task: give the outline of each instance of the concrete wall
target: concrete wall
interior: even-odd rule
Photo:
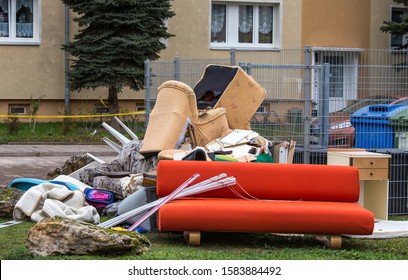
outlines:
[[[303,0],[302,37],[302,44],[323,47],[363,48],[370,48],[370,24],[371,0],[344,0],[340,1],[332,0]]]
[[[210,24],[211,0],[178,0],[171,3],[173,4],[172,10],[177,14],[169,20],[168,24],[169,32],[176,36],[168,40],[167,49],[162,52],[161,58],[165,60],[174,59],[175,55],[186,58],[219,58],[228,57],[229,50],[210,50],[210,37],[209,32]],[[301,37],[302,27],[302,0],[293,0],[289,1],[285,0],[282,3],[282,48],[298,48],[302,47]],[[260,52],[249,51],[245,53],[250,56]],[[267,51],[263,51],[265,57],[269,56]]]
[[[0,95],[0,99],[18,100],[32,97],[37,99],[41,96],[46,99],[64,98],[64,53],[60,48],[64,41],[64,6],[61,1],[47,0],[42,0],[42,40],[40,46],[26,45],[19,46],[11,45],[0,45],[0,61],[1,69],[0,82],[1,88]]]

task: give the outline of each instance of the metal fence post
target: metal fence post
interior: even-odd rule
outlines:
[[[324,147],[328,147],[328,140],[329,114],[329,104],[330,82],[330,64],[326,63],[324,63],[322,68],[323,72],[323,89],[321,99],[321,104],[322,102],[321,109],[322,114],[321,112],[322,117],[320,121],[321,126],[320,133],[320,137],[319,141]]]
[[[311,46],[305,46],[304,51],[304,62],[305,66],[304,79],[304,96],[305,100],[304,105],[304,149],[303,160],[305,164],[310,164],[310,127],[311,105],[311,82],[312,60],[312,50]]]
[[[246,65],[247,73],[249,76],[252,76],[252,64],[251,63],[247,63]]]
[[[235,66],[236,64],[236,49],[232,48],[230,51],[230,64],[231,66]]]
[[[151,92],[151,83],[152,85],[151,76],[151,62],[148,58],[144,63],[145,71],[145,82],[144,80],[145,86],[145,127],[149,126],[148,125],[150,112],[151,110],[150,98]]]
[[[176,81],[180,81],[180,63],[181,65],[180,57],[176,56],[178,57],[175,57],[174,64],[174,78]]]

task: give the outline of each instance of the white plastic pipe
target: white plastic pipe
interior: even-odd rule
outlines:
[[[164,199],[164,200],[157,204],[137,221],[128,228],[128,231],[132,231],[135,229],[142,223],[157,211],[161,206],[165,204],[171,200],[194,181],[194,180],[200,176],[197,174],[195,174],[191,177],[185,182]]]
[[[196,184],[190,187],[185,189],[180,193],[176,195],[174,199],[190,196],[201,193],[229,186],[235,185],[236,181],[235,177],[229,177],[225,178],[227,174],[223,173],[218,175]],[[163,201],[167,197],[164,197],[153,201],[121,215],[99,224],[98,226],[104,228],[109,228],[115,226],[124,222],[152,208]]]

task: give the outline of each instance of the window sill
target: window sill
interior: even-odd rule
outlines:
[[[25,40],[26,41],[12,40],[7,40],[9,41],[4,40],[0,40],[0,45],[25,45],[29,46],[29,45],[33,46],[37,46],[41,44],[42,43],[38,40],[33,40],[29,41]]]
[[[281,48],[277,47],[273,47],[267,46],[269,47],[255,46],[210,46],[210,49],[213,50],[229,50],[234,49],[240,51],[281,51]]]

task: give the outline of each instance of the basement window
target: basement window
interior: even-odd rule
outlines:
[[[109,108],[103,106],[97,105],[95,105],[95,113],[98,114],[109,114]]]
[[[26,115],[27,113],[27,106],[29,105],[9,105],[9,114],[16,115]]]

